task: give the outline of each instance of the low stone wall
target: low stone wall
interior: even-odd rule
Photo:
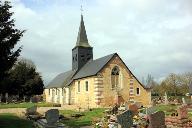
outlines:
[[[172,117],[166,117],[165,119],[165,123],[167,126],[167,128],[173,128],[177,127],[178,128],[192,128],[192,122],[187,118],[182,118],[182,119],[178,117],[174,116]]]

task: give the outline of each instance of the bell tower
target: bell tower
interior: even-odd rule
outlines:
[[[88,61],[93,60],[93,47],[90,46],[88,41],[85,27],[83,17],[83,15],[81,15],[81,21],[80,23],[78,35],[76,45],[72,50],[72,70],[78,70],[84,66]]]

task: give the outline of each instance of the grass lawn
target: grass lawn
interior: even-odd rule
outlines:
[[[170,115],[172,112],[176,111],[178,106],[176,105],[157,105],[156,108],[158,111],[164,111],[166,115]],[[188,115],[191,120],[192,118],[192,109],[188,109]]]
[[[158,111],[163,111],[167,114],[165,115],[169,115],[173,112],[176,111],[178,106],[176,105],[157,105],[156,108]]]
[[[0,128],[33,128],[33,123],[31,121],[22,119],[13,114],[9,114],[3,113],[5,114],[0,114]]]
[[[104,113],[105,109],[103,108],[97,108],[99,109],[94,109],[91,111],[89,111],[81,112],[81,114],[85,115],[78,118],[71,117],[71,115],[78,113],[80,112],[69,110],[64,110],[60,111],[60,115],[61,114],[68,118],[70,120],[68,120],[63,121],[63,123],[71,127],[78,128],[81,126],[90,126],[92,124],[92,120],[96,118],[100,118],[104,116]]]
[[[8,104],[0,103],[0,109],[9,108],[28,108],[33,106],[36,105],[39,107],[53,107],[54,104],[52,103],[46,103],[44,102],[40,103],[36,103],[25,102],[16,104],[12,103]]]

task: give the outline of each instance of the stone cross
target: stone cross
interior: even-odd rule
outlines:
[[[165,113],[163,111],[159,111],[155,113],[149,115],[149,127],[147,128],[166,128],[165,121]]]
[[[117,115],[117,120],[118,122],[121,126],[121,128],[131,128],[133,124],[133,112],[129,110],[126,111],[119,115]]]

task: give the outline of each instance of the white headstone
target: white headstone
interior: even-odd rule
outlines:
[[[164,104],[168,104],[168,99],[166,91],[165,94],[164,99],[165,97],[164,102],[165,100]]]
[[[182,103],[185,104],[186,104],[186,101],[184,97],[182,97]]]

